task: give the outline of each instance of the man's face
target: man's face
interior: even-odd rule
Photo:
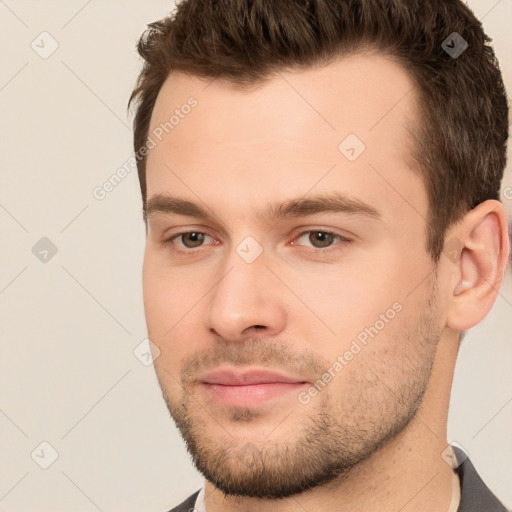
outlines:
[[[148,231],[144,267],[144,298],[149,337],[161,352],[154,364],[164,397],[199,470],[223,492],[258,497],[283,497],[328,482],[364,459],[407,426],[421,404],[444,323],[436,291],[435,269],[426,249],[427,194],[420,178],[408,165],[410,148],[407,126],[416,117],[414,85],[404,70],[382,56],[358,55],[337,61],[323,68],[297,72],[283,72],[253,90],[239,90],[219,81],[208,81],[180,74],[170,75],[160,92],[151,121],[150,134],[174,114],[173,127],[149,153],[147,167]],[[275,372],[288,379],[269,376],[263,384],[263,369]],[[192,108],[182,108],[192,96],[198,103]],[[227,370],[224,376],[210,374],[215,370]]]

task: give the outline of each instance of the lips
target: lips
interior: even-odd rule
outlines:
[[[228,369],[218,369],[204,374],[197,380],[207,384],[217,384],[229,386],[243,386],[259,384],[278,383],[305,383],[306,379],[287,376],[281,373],[265,370],[261,370],[255,369],[242,372]]]
[[[239,407],[254,407],[280,397],[290,396],[292,391],[297,393],[303,388],[310,385],[301,377],[291,376],[278,372],[261,369],[254,369],[243,371],[238,371],[224,368],[208,372],[200,376],[199,383],[210,399],[223,405]]]

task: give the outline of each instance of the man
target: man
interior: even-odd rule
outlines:
[[[131,98],[137,102],[134,137],[147,231],[143,277],[145,312],[162,393],[198,470],[205,476],[205,486],[173,511],[241,511],[501,511],[506,510],[480,479],[463,451],[448,447],[446,429],[451,382],[462,334],[485,318],[497,296],[509,255],[507,217],[499,198],[508,134],[508,109],[500,71],[482,26],[460,0],[183,0],[172,16],[150,25],[138,45],[145,64]]]

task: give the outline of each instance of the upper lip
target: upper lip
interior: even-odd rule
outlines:
[[[227,385],[248,385],[270,383],[306,383],[305,378],[288,376],[279,372],[261,369],[252,369],[243,371],[239,371],[231,369],[218,369],[201,374],[198,380],[203,383]]]

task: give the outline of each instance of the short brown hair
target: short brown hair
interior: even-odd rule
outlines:
[[[415,131],[413,157],[423,177],[429,199],[427,230],[427,249],[436,263],[443,249],[446,230],[469,210],[488,199],[498,199],[505,166],[508,135],[508,108],[505,90],[497,59],[480,22],[462,0],[182,0],[170,16],[150,24],[138,42],[138,50],[145,62],[128,104],[135,100],[137,105],[134,121],[134,148],[137,156],[146,143],[152,111],[161,86],[172,71],[180,71],[205,78],[222,79],[243,87],[260,83],[280,70],[311,67],[366,48],[374,49],[392,57],[408,71],[418,91],[420,117]],[[455,44],[449,38],[455,31],[469,46],[456,58],[444,49]],[[146,156],[137,159],[144,212],[146,203]]]

